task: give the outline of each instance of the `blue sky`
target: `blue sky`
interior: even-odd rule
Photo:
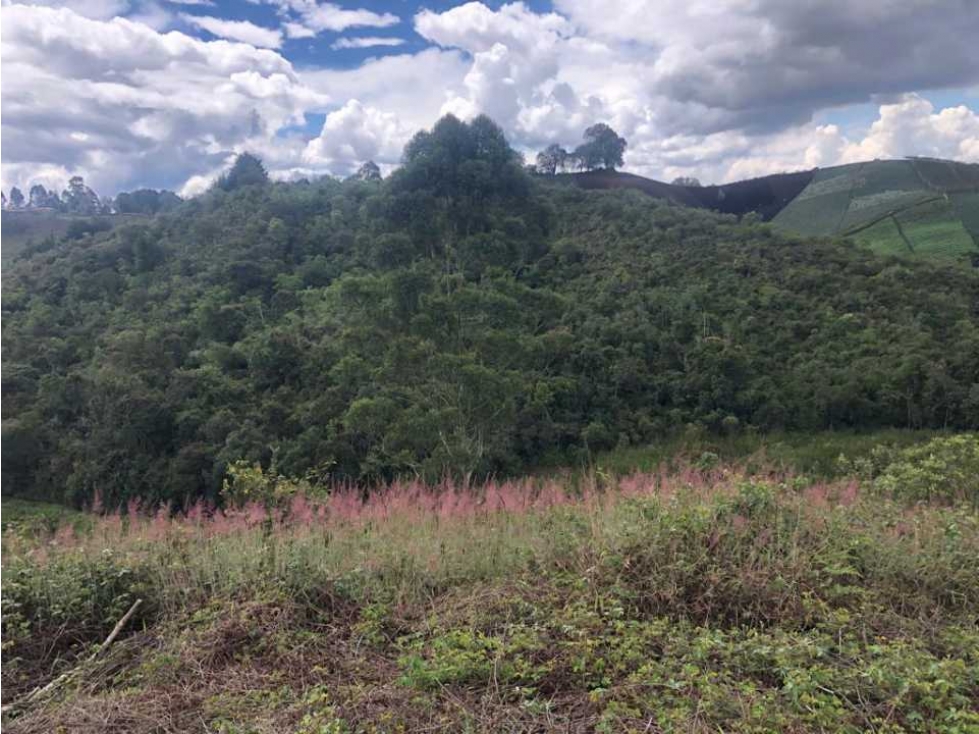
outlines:
[[[70,175],[83,175],[99,192],[112,193],[141,186],[168,187],[190,196],[202,190],[244,149],[259,154],[278,179],[348,174],[369,158],[388,171],[398,164],[402,147],[412,134],[448,112],[464,118],[485,112],[499,122],[516,148],[529,157],[552,141],[572,148],[590,123],[608,122],[627,138],[626,169],[666,181],[683,174],[714,182],[877,157],[927,155],[979,161],[979,4],[973,0],[823,0],[816,4],[778,0],[568,0],[523,3],[384,0],[234,0],[2,0],[3,186],[62,185]]]

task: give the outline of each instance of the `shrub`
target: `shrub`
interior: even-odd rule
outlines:
[[[251,464],[245,461],[235,461],[227,467],[227,475],[222,484],[221,498],[227,507],[242,507],[250,503],[257,503],[268,507],[286,504],[290,499],[298,494],[309,495],[312,489],[308,480],[288,478],[279,474],[276,468],[275,459],[267,472],[258,464]]]
[[[901,499],[914,502],[922,501],[967,502],[979,508],[979,434],[963,434],[955,436],[937,438],[921,446],[911,447],[900,452],[875,480],[874,487]]]

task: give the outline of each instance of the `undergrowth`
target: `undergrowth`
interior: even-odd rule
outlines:
[[[186,515],[141,512],[138,507],[55,532],[5,533],[3,588],[3,685],[5,705],[80,663],[86,671],[75,684],[8,718],[9,732],[71,731],[328,732],[494,731],[705,732],[979,732],[979,522],[966,473],[973,436],[898,451],[882,466],[863,465],[866,478],[821,482],[780,474],[751,474],[726,466],[607,477],[593,475],[575,487],[540,480],[473,487],[398,484],[365,500],[353,490],[318,500],[297,493],[222,511],[198,505]],[[125,635],[94,664],[81,663],[138,597],[145,602]],[[923,495],[915,481],[923,471],[929,489]],[[945,484],[935,478],[944,460]]]

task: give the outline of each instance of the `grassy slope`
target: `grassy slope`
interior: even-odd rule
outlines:
[[[851,236],[858,242],[880,254],[909,255],[923,257],[944,257],[953,258],[977,252],[976,244],[960,218],[951,200],[943,198],[932,199],[906,208],[891,216],[884,217],[868,228],[860,230]]]
[[[680,187],[616,171],[593,171],[562,176],[587,189],[634,188],[655,197],[685,205],[701,207],[738,215],[756,211],[782,229],[807,236],[849,235],[868,248],[881,253],[960,259],[979,252],[979,165],[927,159],[873,161],[789,174],[781,174],[720,186]]]
[[[788,174],[779,174],[722,185],[687,187],[670,184],[623,172],[600,170],[558,176],[557,180],[568,180],[585,189],[637,189],[651,196],[687,206],[701,207],[728,214],[743,215],[749,212],[757,212],[766,220],[770,220],[802,191],[813,177],[813,171],[805,171]]]
[[[23,529],[33,530],[46,528],[53,529],[67,522],[73,522],[83,519],[83,515],[62,505],[8,497],[4,497],[0,503],[0,522],[4,532]]]
[[[811,184],[774,218],[774,223],[780,228],[810,235],[850,235],[863,245],[880,253],[933,257],[959,258],[977,253],[975,217],[979,215],[974,191],[979,185],[979,167],[945,161],[905,160],[901,161],[879,161],[835,167],[819,171]]]
[[[972,509],[906,504],[848,481],[834,484],[684,469],[673,475],[647,474],[612,482],[593,475],[583,497],[554,484],[495,485],[482,506],[462,505],[463,494],[437,496],[408,487],[393,488],[385,500],[358,511],[340,500],[327,521],[294,503],[290,519],[276,519],[254,509],[213,522],[106,519],[80,538],[4,536],[4,691],[11,698],[72,664],[89,643],[100,640],[137,595],[146,601],[129,634],[61,694],[4,723],[6,732],[299,732],[747,732],[974,732],[979,726],[979,637],[974,623],[979,606],[979,516]],[[818,456],[837,447],[831,437]]]
[[[698,206],[698,201],[686,188],[672,185],[632,174],[608,170],[598,170],[571,174],[561,174],[555,178],[559,181],[568,180],[580,187],[586,189],[637,189],[650,196],[689,206]]]
[[[979,248],[979,193],[958,193],[951,196],[952,201],[964,226],[973,238],[977,248]]]

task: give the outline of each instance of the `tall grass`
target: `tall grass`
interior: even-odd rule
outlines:
[[[198,731],[205,720],[217,731],[355,731],[357,724],[393,721],[403,730],[546,730],[555,715],[591,723],[576,730],[641,731],[657,720],[662,731],[892,731],[881,724],[931,721],[944,716],[941,732],[969,731],[979,679],[974,627],[979,595],[979,516],[968,503],[923,501],[852,479],[817,481],[782,473],[759,474],[702,464],[627,474],[587,473],[569,481],[539,478],[481,485],[396,483],[366,496],[349,487],[315,499],[299,492],[280,504],[221,509],[198,504],[181,513],[132,505],[78,524],[3,535],[3,680],[5,695],[15,699],[77,664],[139,597],[145,601],[127,631],[134,636],[100,670],[99,682],[18,718],[19,731],[104,731],[103,721],[145,732],[164,730],[175,717],[185,722],[171,730]],[[526,727],[499,725],[500,719],[531,718]],[[264,715],[272,716],[264,729],[252,725]],[[241,724],[221,729],[226,716]],[[230,709],[213,710],[226,696]]]
[[[85,533],[68,524],[51,535],[4,537],[4,600],[25,630],[88,624],[96,637],[137,594],[146,597],[145,615],[168,616],[218,598],[283,592],[314,607],[325,591],[358,602],[380,599],[397,604],[415,603],[461,584],[504,578],[527,570],[580,575],[599,567],[607,583],[628,582],[636,604],[669,613],[700,615],[722,614],[741,620],[806,619],[805,600],[833,605],[866,596],[865,589],[886,606],[955,609],[978,603],[979,518],[964,509],[908,506],[878,495],[867,497],[855,480],[812,482],[782,475],[761,479],[727,468],[705,471],[688,468],[675,472],[638,473],[616,478],[591,475],[573,489],[554,480],[489,483],[476,488],[458,484],[396,483],[365,498],[354,490],[337,491],[320,501],[296,494],[285,506],[269,508],[256,503],[225,511],[199,504],[176,516],[163,507],[147,515],[137,503],[94,521]]]

